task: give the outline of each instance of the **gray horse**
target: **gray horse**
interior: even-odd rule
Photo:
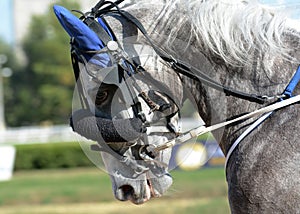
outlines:
[[[299,47],[299,34],[296,28],[282,14],[255,1],[217,1],[173,0],[161,1],[157,0],[149,2],[144,1],[130,2],[122,8],[128,11],[139,19],[153,40],[176,58],[182,60],[204,72],[213,79],[223,85],[241,91],[253,94],[270,95],[281,95],[300,62]],[[300,213],[300,169],[298,165],[300,158],[299,134],[297,130],[298,125],[299,106],[296,104],[277,111],[242,141],[233,152],[228,161],[226,171],[229,201],[232,213]],[[200,115],[205,122],[207,126],[238,115],[253,111],[262,107],[262,105],[231,96],[227,96],[222,92],[215,90],[196,80],[180,75],[181,84],[177,88],[178,76],[170,67],[163,67],[166,63],[158,58],[155,63],[161,66],[162,70],[155,69],[151,75],[155,75],[172,91],[186,89],[195,103]],[[112,176],[113,187],[116,197],[120,200],[130,199],[135,203],[142,203],[153,197],[161,196],[172,183],[166,171],[163,176],[139,179],[124,179],[130,175],[128,167],[120,171],[121,165],[115,162],[109,162],[112,157],[103,157],[107,167]],[[226,155],[234,142],[253,121],[253,119],[228,126],[214,133],[225,155]],[[111,19],[110,24],[116,33],[123,34],[119,23]],[[143,41],[144,36],[133,26],[131,35],[136,35],[135,39]],[[180,106],[184,99],[182,92],[176,96]],[[298,95],[300,90],[298,86],[294,93]],[[171,75],[164,79],[165,72]],[[176,83],[170,83],[170,76]],[[108,95],[105,101],[112,101]],[[166,137],[165,142],[170,138]]]

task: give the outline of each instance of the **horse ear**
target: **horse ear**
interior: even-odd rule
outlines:
[[[55,14],[60,23],[65,30],[69,35],[69,36],[74,38],[79,49],[86,50],[93,50],[95,51],[100,49],[104,46],[103,45],[101,41],[98,37],[96,33],[92,30],[84,23],[77,17],[70,12],[70,11],[63,7],[58,5],[54,5],[53,8]]]

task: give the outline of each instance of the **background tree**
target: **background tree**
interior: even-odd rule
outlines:
[[[18,66],[10,48],[0,43],[0,51],[5,50],[9,57],[9,60],[6,66],[12,67],[13,75],[5,80],[6,122],[8,126],[19,126],[49,124],[68,124],[71,111],[73,92],[75,83],[71,63],[69,49],[70,51],[69,37],[60,25],[53,12],[52,5],[49,6],[48,12],[42,15],[32,17],[28,32],[23,41],[23,48],[27,62],[25,66]],[[80,7],[77,2],[69,0],[61,0],[56,3],[64,6],[69,9],[79,9]],[[191,116],[192,112],[190,105],[182,109],[182,116]]]
[[[5,55],[7,57],[7,61],[2,65],[2,68],[8,67],[9,68],[14,72],[20,70],[20,66],[17,61],[14,52],[13,47],[5,42],[4,40],[0,39],[0,53],[1,55]],[[14,97],[12,89],[10,86],[11,86],[11,78],[7,78],[3,76],[2,75],[2,80],[3,86],[2,84],[3,89],[3,93],[4,99],[2,100],[6,103],[2,104],[5,106],[5,111],[7,112],[10,107],[10,102],[13,98]],[[7,119],[7,115],[5,115],[6,117],[6,121]]]
[[[74,87],[74,78],[71,65],[69,49],[69,37],[62,28],[55,16],[51,5],[47,13],[42,15],[32,17],[31,23],[28,32],[23,42],[23,49],[28,63],[21,69],[17,69],[11,79],[11,89],[13,96],[8,97],[6,115],[6,121],[9,126],[34,125],[38,125],[44,123],[56,124],[67,123],[71,110],[72,99]],[[74,2],[65,0],[57,3],[71,9],[78,9],[79,5]]]

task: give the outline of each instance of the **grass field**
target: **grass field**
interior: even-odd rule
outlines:
[[[203,213],[224,214],[229,213],[229,209],[227,199],[227,190],[225,181],[224,168],[203,169],[198,171],[187,172],[185,171],[171,171],[174,178],[174,184],[168,193],[163,197],[159,199],[154,199],[147,203],[139,206],[131,204],[130,202],[120,202],[115,200],[112,194],[111,186],[109,176],[96,168],[83,168],[81,169],[47,170],[18,172],[14,174],[14,178],[10,181],[0,183],[0,213],[3,214],[13,213],[17,214],[46,213],[60,214],[69,213],[86,213],[90,214],[97,213],[113,214],[128,213],[158,214],[195,213]]]

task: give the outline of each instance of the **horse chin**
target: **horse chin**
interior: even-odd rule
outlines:
[[[148,201],[152,198],[157,198],[162,196],[169,188],[172,184],[172,178],[168,173],[160,177],[149,177],[145,174],[141,174],[137,179],[132,179],[126,178],[120,175],[116,176],[111,176],[113,187],[114,194],[116,199],[122,201],[130,201],[135,204],[139,205],[144,203]]]

